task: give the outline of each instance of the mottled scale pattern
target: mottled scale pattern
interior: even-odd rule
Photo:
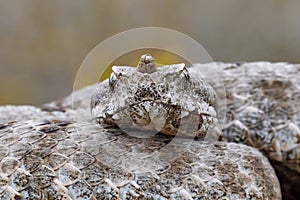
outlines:
[[[247,68],[234,66],[229,70],[224,70],[224,79],[223,81],[226,86],[227,100],[227,122],[222,135],[229,141],[242,142],[259,149],[272,159],[280,162],[284,162],[288,167],[300,173],[300,89],[300,65],[290,65],[283,63],[279,63],[271,65],[266,63],[251,63]],[[245,78],[234,80],[233,74],[239,74]],[[252,70],[255,66],[256,70]]]
[[[197,139],[190,144],[180,140],[170,145],[173,138],[158,134],[152,138],[137,138],[130,136],[113,126],[96,124],[90,117],[90,99],[96,85],[89,86],[74,93],[60,101],[55,101],[40,107],[30,106],[0,106],[0,199],[160,199],[282,199],[296,199],[299,194],[300,132],[299,89],[300,66],[284,63],[255,62],[257,63],[220,63],[198,64],[194,67],[205,68],[215,66],[222,72],[219,77],[212,74],[207,80],[213,87],[218,87],[213,80],[221,77],[227,95],[218,103],[226,115],[226,119],[220,119],[223,124],[221,141],[210,142]],[[97,86],[107,91],[108,83],[104,81]],[[171,153],[182,152],[177,157],[173,158]]]
[[[138,139],[127,135],[112,127],[101,127],[97,124],[91,123],[74,123],[70,121],[50,120],[46,121],[40,120],[30,120],[2,124],[1,132],[1,138],[9,138],[10,142],[1,144],[0,159],[1,182],[0,199],[120,199],[227,199],[243,199],[247,198],[270,199],[276,199],[280,198],[277,179],[267,159],[262,156],[257,150],[247,146],[230,143],[218,142],[210,143],[202,141],[194,142],[188,146],[176,161],[172,163],[154,162],[149,156],[156,159],[155,152],[165,146],[171,139],[162,135],[149,139]],[[147,166],[156,164],[154,171],[148,171]],[[135,162],[135,165],[126,166],[130,161]],[[141,154],[146,156],[142,159],[138,158]],[[17,129],[20,125],[24,129]],[[99,141],[94,138],[101,138]],[[110,129],[115,131],[109,132]]]

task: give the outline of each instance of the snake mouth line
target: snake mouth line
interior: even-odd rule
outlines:
[[[112,125],[118,127],[125,132],[132,136],[140,138],[148,138],[153,136],[159,133],[170,136],[174,136],[194,138],[204,138],[209,126],[218,119],[212,115],[208,113],[202,112],[199,113],[195,111],[191,112],[181,108],[179,104],[173,104],[172,106],[174,110],[170,111],[164,116],[154,116],[144,111],[138,118],[136,113],[130,114],[128,110],[141,105],[144,105],[146,101],[140,101],[142,102],[135,103],[128,106],[118,110],[115,114],[103,117],[97,117],[98,122]],[[161,101],[151,101],[151,103],[160,105],[162,109],[170,108],[170,104],[167,104]],[[155,105],[151,109],[156,109]]]

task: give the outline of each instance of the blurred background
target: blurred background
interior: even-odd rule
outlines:
[[[292,0],[279,1],[273,0],[254,0],[248,1],[236,0],[216,1],[192,0],[188,1],[176,0],[153,0],[149,1],[131,0],[50,0],[46,1],[24,0],[0,0],[0,104],[32,104],[39,105],[65,96],[72,92],[73,81],[77,71],[86,56],[97,44],[113,35],[131,28],[150,26],[155,26],[173,29],[181,32],[193,38],[203,46],[215,61],[231,62],[240,61],[262,61],[300,63],[300,26],[299,22],[300,16],[300,0]],[[131,60],[125,64],[136,63],[138,58]],[[170,63],[174,60],[170,55]]]

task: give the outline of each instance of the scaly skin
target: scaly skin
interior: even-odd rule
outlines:
[[[74,107],[70,96],[59,102],[53,102],[40,108],[29,106],[0,106],[0,135],[1,139],[0,152],[0,199],[24,198],[29,199],[146,199],[282,199],[278,180],[266,156],[274,163],[275,169],[286,170],[292,178],[299,175],[299,105],[298,101],[299,89],[298,79],[300,70],[298,65],[262,63],[246,63],[242,65],[217,63],[198,65],[195,68],[216,65],[222,72],[222,79],[227,95],[218,104],[219,108],[225,109],[226,117],[220,140],[211,142],[200,140],[192,141],[160,134],[149,138],[135,138],[112,125],[98,124],[91,119],[89,106],[91,95],[95,89],[109,92],[111,88],[108,80],[73,93]],[[292,198],[297,194],[289,187],[283,188],[283,196]],[[285,186],[295,184],[280,177]],[[212,76],[207,82],[215,87]],[[254,147],[232,143],[232,142],[243,143]],[[193,69],[187,68],[189,73],[193,73]],[[227,107],[221,105],[226,103]]]

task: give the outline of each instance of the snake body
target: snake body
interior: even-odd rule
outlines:
[[[147,137],[137,137],[125,132],[130,129],[132,122],[121,123],[121,127],[117,127],[112,115],[100,115],[108,111],[97,110],[99,124],[90,116],[90,100],[92,96],[92,107],[109,104],[98,104],[99,96],[91,94],[106,91],[110,94],[114,91],[119,91],[114,77],[101,83],[84,88],[59,101],[55,101],[41,107],[27,106],[0,106],[0,199],[266,199],[297,198],[297,181],[291,181],[300,174],[300,134],[299,130],[300,122],[299,90],[300,65],[259,62],[239,64],[214,63],[198,65],[204,68],[215,64],[222,73],[221,79],[225,87],[226,97],[218,103],[220,113],[225,113],[226,117],[221,128],[222,135],[216,140],[212,141],[201,138],[192,141],[183,137],[174,137],[167,127],[161,126],[163,134]],[[199,126],[195,134],[203,135],[205,122],[209,122],[208,131],[211,127],[214,132],[218,132],[212,117],[204,121],[196,118]],[[216,108],[215,97],[209,85],[206,95],[199,108],[204,105]],[[157,126],[145,126],[145,120],[137,120],[134,126],[140,134],[140,127],[156,130]],[[192,75],[185,72],[178,76],[184,79]],[[130,112],[123,112],[122,118],[127,117],[131,118]],[[206,81],[212,88],[216,87],[211,79]],[[144,74],[154,73],[151,65]],[[215,116],[211,108],[206,116]],[[188,73],[194,73],[193,69],[187,68]],[[191,110],[192,120],[196,116]],[[163,107],[160,111],[164,111],[168,107]],[[122,105],[116,102],[115,107]],[[184,128],[185,137],[187,132]]]

